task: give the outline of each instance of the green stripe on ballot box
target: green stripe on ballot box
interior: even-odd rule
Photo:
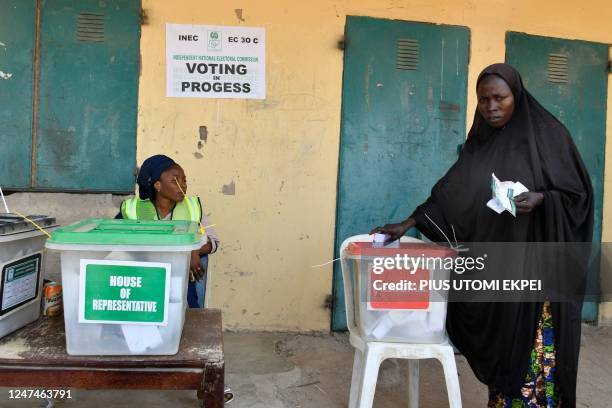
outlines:
[[[170,264],[150,262],[142,262],[99,260],[88,260],[82,259],[80,269],[79,310],[79,323],[116,323],[160,325],[166,325],[168,312],[167,308],[169,297]]]

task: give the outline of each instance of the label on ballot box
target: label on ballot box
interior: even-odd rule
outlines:
[[[367,309],[372,311],[381,310],[399,310],[430,311],[431,301],[440,301],[439,296],[432,298],[432,292],[438,285],[431,285],[439,280],[438,271],[445,269],[444,264],[452,261],[455,257],[455,253],[447,248],[430,244],[420,243],[397,243],[397,245],[379,245],[368,242],[354,242],[349,245],[347,254],[360,264],[359,269],[368,274],[362,275],[367,281]]]
[[[79,302],[79,323],[108,323],[117,324],[126,323],[138,325],[149,325],[166,326],[168,319],[168,306],[170,291],[170,284],[171,265],[167,263],[100,260],[92,260],[82,259],[80,263]]]
[[[369,287],[368,310],[420,310],[424,311],[429,309],[429,290],[421,290],[420,283],[429,280],[430,271],[426,269],[417,269],[413,271],[408,271],[404,269],[386,269],[381,273],[375,272],[375,268],[371,267],[369,276],[370,278]]]
[[[41,267],[42,252],[38,252],[21,258],[10,261],[0,266],[0,317],[33,301],[38,295]]]

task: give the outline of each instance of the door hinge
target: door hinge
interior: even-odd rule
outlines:
[[[148,25],[149,22],[148,19],[147,11],[144,9],[140,9],[139,16],[139,21],[141,26],[144,25]]]
[[[330,294],[326,296],[323,307],[325,308],[323,309],[327,309],[331,310],[333,305],[333,298],[331,294]]]
[[[346,46],[346,42],[345,37],[342,37],[338,40],[337,44],[337,48],[341,50],[345,50]]]

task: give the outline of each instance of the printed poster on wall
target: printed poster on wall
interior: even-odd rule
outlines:
[[[200,25],[166,24],[167,97],[216,98],[251,99],[265,99],[266,94],[265,67],[265,28]]]

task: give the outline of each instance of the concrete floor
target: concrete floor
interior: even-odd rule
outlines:
[[[225,333],[225,344],[227,371],[226,379],[237,395],[235,401],[227,407],[238,408],[293,408],[300,407],[333,408],[346,407],[349,393],[353,351],[345,334],[319,335],[306,335],[279,333]],[[611,406],[610,397],[612,390],[612,327],[600,328],[585,326],[578,384],[578,408],[606,408]],[[118,408],[137,407],[197,407],[195,392],[175,391],[96,391],[72,390],[72,400],[57,401],[55,407],[83,407],[87,408],[108,407]],[[379,375],[374,408],[407,407],[407,366],[404,361],[388,360],[383,363]],[[425,360],[421,365],[421,407],[440,408],[448,406],[441,366],[436,360]],[[463,406],[467,408],[486,406],[486,388],[476,380],[464,358],[459,356],[457,362],[462,392]],[[0,407],[39,407],[46,406],[39,401],[22,401],[8,400],[8,388],[0,388]]]

